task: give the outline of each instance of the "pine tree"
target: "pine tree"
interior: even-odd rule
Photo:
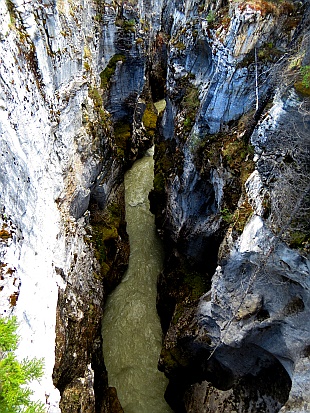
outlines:
[[[15,351],[17,347],[18,339],[16,332],[18,325],[15,317],[10,318],[0,318],[0,413],[45,413],[44,404],[30,400],[32,393],[31,389],[28,387],[28,383],[33,380],[38,380],[43,375],[43,361],[36,359],[25,359],[20,363],[16,358]]]

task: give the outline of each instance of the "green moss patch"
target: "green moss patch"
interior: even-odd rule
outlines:
[[[154,182],[153,180],[154,187],[154,191],[157,193],[164,193],[165,189],[165,178],[163,173],[161,172],[159,172],[154,175]]]
[[[306,66],[304,66],[300,68],[300,75],[298,80],[294,85],[296,91],[300,94],[306,97],[310,96],[310,65]]]
[[[106,68],[100,73],[101,85],[100,85],[102,89],[106,89],[109,85],[110,81],[116,70],[116,66],[118,62],[125,62],[126,59],[124,55],[120,54],[115,54],[110,60]]]
[[[154,189],[150,192],[151,209],[156,218],[158,226],[160,223],[164,221],[164,216],[163,212],[166,207],[166,194],[165,189],[166,185],[166,181],[171,174],[176,172],[181,174],[183,166],[183,153],[177,146],[176,142],[173,138],[171,141],[163,141],[155,144],[155,153],[154,158],[155,162],[154,175]]]
[[[126,32],[130,32],[135,33],[136,27],[135,21],[134,19],[130,19],[128,20],[124,20],[123,23],[122,27]]]
[[[253,160],[254,150],[252,146],[236,135],[225,134],[223,133],[217,133],[219,134],[205,136],[200,142],[196,149],[198,167],[203,171],[207,166],[207,171],[211,165],[211,167],[220,167],[220,161],[222,158],[223,165],[231,171],[234,175],[240,179],[240,183],[243,184],[249,176],[254,171],[254,165]]]
[[[206,135],[196,147],[196,160],[197,168],[200,172],[202,178],[210,179],[210,171],[213,167],[217,169],[224,167],[229,173],[224,190],[223,204],[220,213],[224,226],[231,226],[235,233],[240,234],[253,212],[252,208],[247,199],[245,192],[244,184],[250,175],[254,170],[255,166],[253,159],[254,149],[243,137],[244,133],[252,118],[252,114],[247,114],[242,117],[236,125],[232,129],[230,133],[220,133],[213,135]],[[240,197],[242,197],[243,200],[240,206]]]
[[[246,224],[252,215],[253,214],[253,210],[247,199],[235,210],[235,211],[232,217],[232,227],[236,230],[238,234],[241,234]]]
[[[155,163],[154,186],[154,190],[157,194],[157,196],[160,194],[164,195],[165,185],[165,177],[169,175],[169,170],[174,167],[173,157],[170,151],[170,147],[166,141],[163,141],[155,145]]]
[[[202,274],[195,272],[189,272],[191,273],[186,273],[183,282],[184,280],[184,286],[188,291],[191,298],[191,300],[196,300],[200,298],[206,291],[207,287],[207,285],[206,281],[202,275]]]
[[[191,84],[189,84],[185,89],[185,93],[183,98],[181,102],[181,107],[184,113],[185,120],[183,126],[185,130],[185,132],[190,132],[194,124],[196,116],[197,111],[200,105],[199,96],[199,92],[197,88]]]
[[[118,18],[115,23],[116,26],[120,27],[127,33],[135,33],[136,29],[136,24],[134,19],[130,19]]]
[[[131,138],[131,126],[129,123],[120,121],[114,124],[114,136],[115,142],[117,149],[117,155],[121,158],[125,158],[127,153],[127,149],[129,146]]]
[[[290,237],[289,246],[292,248],[301,250],[308,251],[310,250],[310,230],[304,232],[302,231],[294,230],[289,233]]]
[[[241,183],[243,184],[252,172],[254,168],[253,160],[254,151],[253,147],[249,144],[245,143],[242,139],[235,139],[229,140],[224,144],[222,151],[224,165],[228,166],[231,170],[240,175]]]
[[[98,118],[101,126],[106,130],[110,129],[111,122],[109,113],[104,109],[102,96],[100,92],[97,88],[93,87],[90,87],[88,91],[89,97],[93,100],[94,104],[94,108],[98,115]]]
[[[176,298],[176,304],[173,315],[172,324],[177,324],[181,316],[184,315],[187,306],[191,307],[193,302],[196,302],[210,287],[209,283],[209,279],[207,274],[203,274],[197,271],[193,271],[189,263],[187,262],[182,262],[174,271],[173,270],[169,276],[173,278],[175,282],[175,287],[177,286],[178,295]]]
[[[148,103],[144,112],[142,119],[142,121],[147,133],[149,137],[154,137],[156,131],[157,117],[157,110],[153,103]]]
[[[113,245],[119,236],[119,231],[122,220],[122,211],[120,207],[116,204],[110,204],[105,211],[94,209],[91,214],[92,236],[92,241],[95,248],[95,255],[101,267],[101,278],[104,278],[110,270],[113,260],[113,254],[111,254],[111,247],[113,250]],[[98,274],[96,274],[96,278],[98,278]]]
[[[8,11],[10,15],[10,21],[12,25],[14,25],[17,18],[17,12],[14,3],[10,0],[6,0],[6,4]]]

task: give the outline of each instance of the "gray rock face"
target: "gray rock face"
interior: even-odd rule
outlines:
[[[249,4],[241,10],[230,5],[228,13],[208,4],[208,18],[202,18],[193,1],[190,9],[178,4],[164,15],[164,22],[172,34],[168,64],[167,90],[169,99],[163,120],[162,137],[168,145],[178,147],[181,152],[165,181],[166,201],[162,230],[173,242],[172,255],[181,257],[178,271],[168,266],[160,280],[159,307],[164,312],[173,308],[159,366],[171,378],[166,397],[176,411],[206,412],[231,411],[279,411],[284,404],[283,411],[307,411],[308,401],[305,378],[300,372],[300,366],[306,364],[309,342],[307,320],[309,316],[309,269],[307,232],[309,184],[308,154],[309,140],[309,122],[308,97],[296,94],[289,81],[290,65],[283,54],[293,37],[285,28],[285,17],[252,9]],[[184,272],[184,256],[204,274],[212,269],[208,264],[217,252],[211,249],[215,234],[222,241],[218,253],[218,266],[211,280],[211,290],[197,302],[193,281],[180,281],[176,272]],[[304,51],[307,47],[307,25],[302,22],[297,32]],[[188,99],[190,87],[197,91],[198,101],[192,114]],[[250,138],[254,148],[254,155],[240,146]],[[275,48],[265,55],[264,48],[271,40]],[[184,296],[176,291],[184,290],[184,283],[192,292]],[[272,99],[269,108],[261,116],[268,99]],[[258,78],[258,95],[254,85],[256,74]],[[176,292],[167,294],[169,286]],[[252,156],[254,163],[246,165]],[[164,301],[170,300],[170,308]]]
[[[105,59],[110,47],[101,36],[96,16],[100,11],[92,2],[34,2],[30,3],[0,1],[1,16],[0,119],[1,174],[0,178],[1,208],[1,315],[15,314],[19,319],[21,340],[18,352],[19,357],[42,357],[45,361],[45,375],[41,383],[34,383],[35,397],[43,401],[49,412],[59,412],[60,391],[62,395],[62,411],[80,409],[71,403],[74,398],[78,401],[81,393],[83,411],[95,411],[94,391],[100,382],[105,387],[107,382],[103,364],[97,371],[100,361],[92,362],[101,353],[100,320],[105,291],[99,276],[99,268],[87,229],[89,222],[88,215],[84,216],[92,196],[103,207],[117,195],[120,202],[122,173],[119,161],[115,159],[115,150],[108,123],[103,122],[105,111],[100,107],[99,74],[106,64]]]
[[[34,384],[35,396],[44,402],[49,413],[86,412],[120,410],[113,390],[106,390],[107,378],[101,357],[100,318],[106,290],[114,285],[125,264],[126,248],[100,267],[91,240],[96,244],[94,226],[105,221],[115,230],[107,209],[119,204],[121,217],[123,160],[133,160],[153,138],[147,134],[142,115],[152,99],[166,95],[166,109],[162,116],[159,145],[165,156],[158,160],[161,228],[169,248],[170,267],[176,263],[172,277],[161,276],[160,300],[167,300],[171,324],[165,340],[161,365],[172,380],[167,394],[176,411],[278,411],[287,400],[292,380],[291,396],[282,411],[307,411],[310,394],[306,391],[309,350],[309,265],[307,259],[307,225],[309,117],[308,98],[295,92],[293,87],[300,63],[309,64],[307,37],[309,14],[307,3],[302,14],[290,4],[281,4],[277,10],[268,2],[261,8],[252,4],[164,0],[116,2],[69,1],[29,2],[0,0],[0,203],[1,315],[16,314],[20,322],[19,356],[42,357],[46,360],[46,373],[41,384]],[[117,252],[127,243],[122,221],[113,240]],[[263,382],[270,386],[278,374],[277,385],[268,390]],[[248,145],[250,137],[255,156]]]
[[[123,196],[123,165],[113,133],[113,122],[124,119],[128,123],[132,123],[138,100],[144,88],[147,56],[152,38],[160,23],[161,1],[141,2],[118,5],[113,2],[72,1],[28,2],[2,0],[0,4],[1,49],[0,80],[0,136],[1,159],[0,169],[1,237],[1,315],[16,314],[20,322],[21,343],[18,350],[20,356],[43,357],[46,362],[46,374],[40,384],[33,384],[36,397],[46,404],[47,412],[60,412],[59,399],[62,412],[121,410],[114,392],[107,389],[107,378],[101,352],[100,319],[105,296],[124,270],[128,253],[122,212]],[[110,243],[115,251],[109,252],[108,263],[101,263],[101,269],[93,247],[102,241],[96,239],[96,227],[105,219],[112,226],[116,237]],[[100,76],[116,54],[124,55],[124,63],[121,58],[109,74],[107,85]],[[105,210],[108,205],[118,215],[115,223]],[[137,138],[133,146],[139,147],[140,142]]]
[[[202,232],[206,231],[205,240],[213,233],[220,231],[219,213],[224,203],[223,197],[219,189],[229,185],[231,174],[221,166],[221,161],[219,157],[215,169],[209,160],[209,175],[201,176],[201,170],[197,169],[197,148],[208,134],[225,133],[241,116],[255,108],[255,72],[260,78],[259,101],[262,105],[273,86],[273,77],[268,75],[273,61],[260,60],[255,66],[254,49],[259,51],[263,49],[265,43],[275,38],[272,13],[265,19],[260,13],[249,7],[242,11],[237,7],[230,6],[229,10],[217,10],[217,19],[214,12],[214,21],[208,23],[211,6],[206,4],[205,9],[199,7],[196,2],[186,2],[175,6],[171,3],[164,8],[163,27],[170,34],[167,81],[167,105],[162,127],[163,137],[167,140],[175,139],[183,157],[182,175],[174,172],[167,182],[170,199],[166,216],[170,226],[170,235],[174,240],[178,239],[181,229],[186,234],[197,240]],[[290,38],[283,36],[283,48]],[[202,246],[200,255],[205,253]],[[263,52],[258,53],[262,59]],[[200,254],[196,249],[195,254]],[[220,173],[215,172],[221,169]]]
[[[307,320],[309,316],[308,299],[309,264],[306,259],[289,249],[283,244],[275,245],[274,235],[266,229],[261,219],[255,215],[246,227],[236,247],[231,253],[223,267],[218,267],[217,271],[213,278],[210,302],[202,299],[199,305],[199,325],[202,331],[207,332],[211,340],[210,344],[215,350],[209,361],[213,358],[230,371],[234,380],[249,374],[257,376],[260,370],[265,367],[264,363],[257,368],[257,357],[260,352],[259,360],[268,362],[268,358],[275,359],[283,366],[289,377],[293,377],[295,365],[309,343],[309,329],[302,329],[296,337],[296,328],[307,325]],[[234,276],[240,274],[239,280]]]

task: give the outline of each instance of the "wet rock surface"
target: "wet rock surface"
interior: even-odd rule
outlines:
[[[121,412],[115,389],[107,388],[107,376],[101,354],[101,313],[107,293],[115,287],[126,267],[129,250],[123,211],[122,183],[124,170],[155,140],[155,170],[154,189],[150,197],[158,228],[166,248],[166,266],[159,278],[158,311],[161,317],[165,338],[159,366],[170,378],[167,399],[176,412],[267,411],[299,412],[308,410],[309,310],[309,93],[300,68],[309,66],[309,4],[286,1],[276,7],[272,2],[242,3],[183,1],[129,1],[124,3],[83,1],[31,2],[1,0],[0,129],[1,161],[0,165],[1,205],[0,235],[1,315],[16,314],[20,322],[19,356],[42,357],[46,360],[46,373],[40,385],[34,384],[35,395],[45,403],[49,413],[70,412]],[[166,97],[165,111],[159,114],[152,103]]]
[[[195,33],[195,42],[192,36],[200,21],[181,25],[195,9],[190,10],[180,6],[166,23],[174,37],[170,41],[171,53],[168,60],[167,107],[163,118],[155,168],[158,180],[153,205],[160,230],[166,240],[168,253],[165,269],[159,279],[158,311],[162,316],[165,339],[159,366],[171,380],[166,396],[176,412],[197,411],[276,411],[298,403],[301,411],[307,409],[307,396],[297,399],[299,379],[291,389],[296,365],[296,378],[309,342],[309,329],[303,327],[309,317],[307,280],[309,276],[308,240],[294,242],[297,233],[307,233],[303,217],[308,204],[309,188],[308,162],[305,157],[309,143],[309,121],[306,96],[297,94],[289,80],[289,65],[283,54],[291,41],[296,46],[297,39],[306,48],[307,26],[297,11],[295,23],[301,22],[294,39],[286,30],[286,17],[252,9],[245,5],[241,14],[238,8],[219,11]],[[199,274],[205,294],[197,302],[193,295],[194,270]],[[247,88],[255,83],[255,70],[259,79],[259,101],[255,111],[255,95]],[[272,41],[276,49],[265,55],[264,42]],[[282,34],[273,24],[275,20],[283,29]],[[304,18],[307,22],[308,12],[304,9]],[[209,35],[202,41],[201,32]],[[245,38],[248,29],[253,35]],[[300,337],[295,336],[301,327]],[[299,53],[299,45],[293,53]]]

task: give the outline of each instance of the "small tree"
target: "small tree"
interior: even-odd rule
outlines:
[[[31,380],[38,380],[43,375],[43,361],[36,359],[30,360],[26,359],[20,362],[16,359],[15,351],[17,347],[18,338],[16,331],[18,325],[15,317],[11,318],[0,318],[0,413],[44,413],[45,411],[43,403],[31,401],[30,397],[33,393],[27,385]]]

